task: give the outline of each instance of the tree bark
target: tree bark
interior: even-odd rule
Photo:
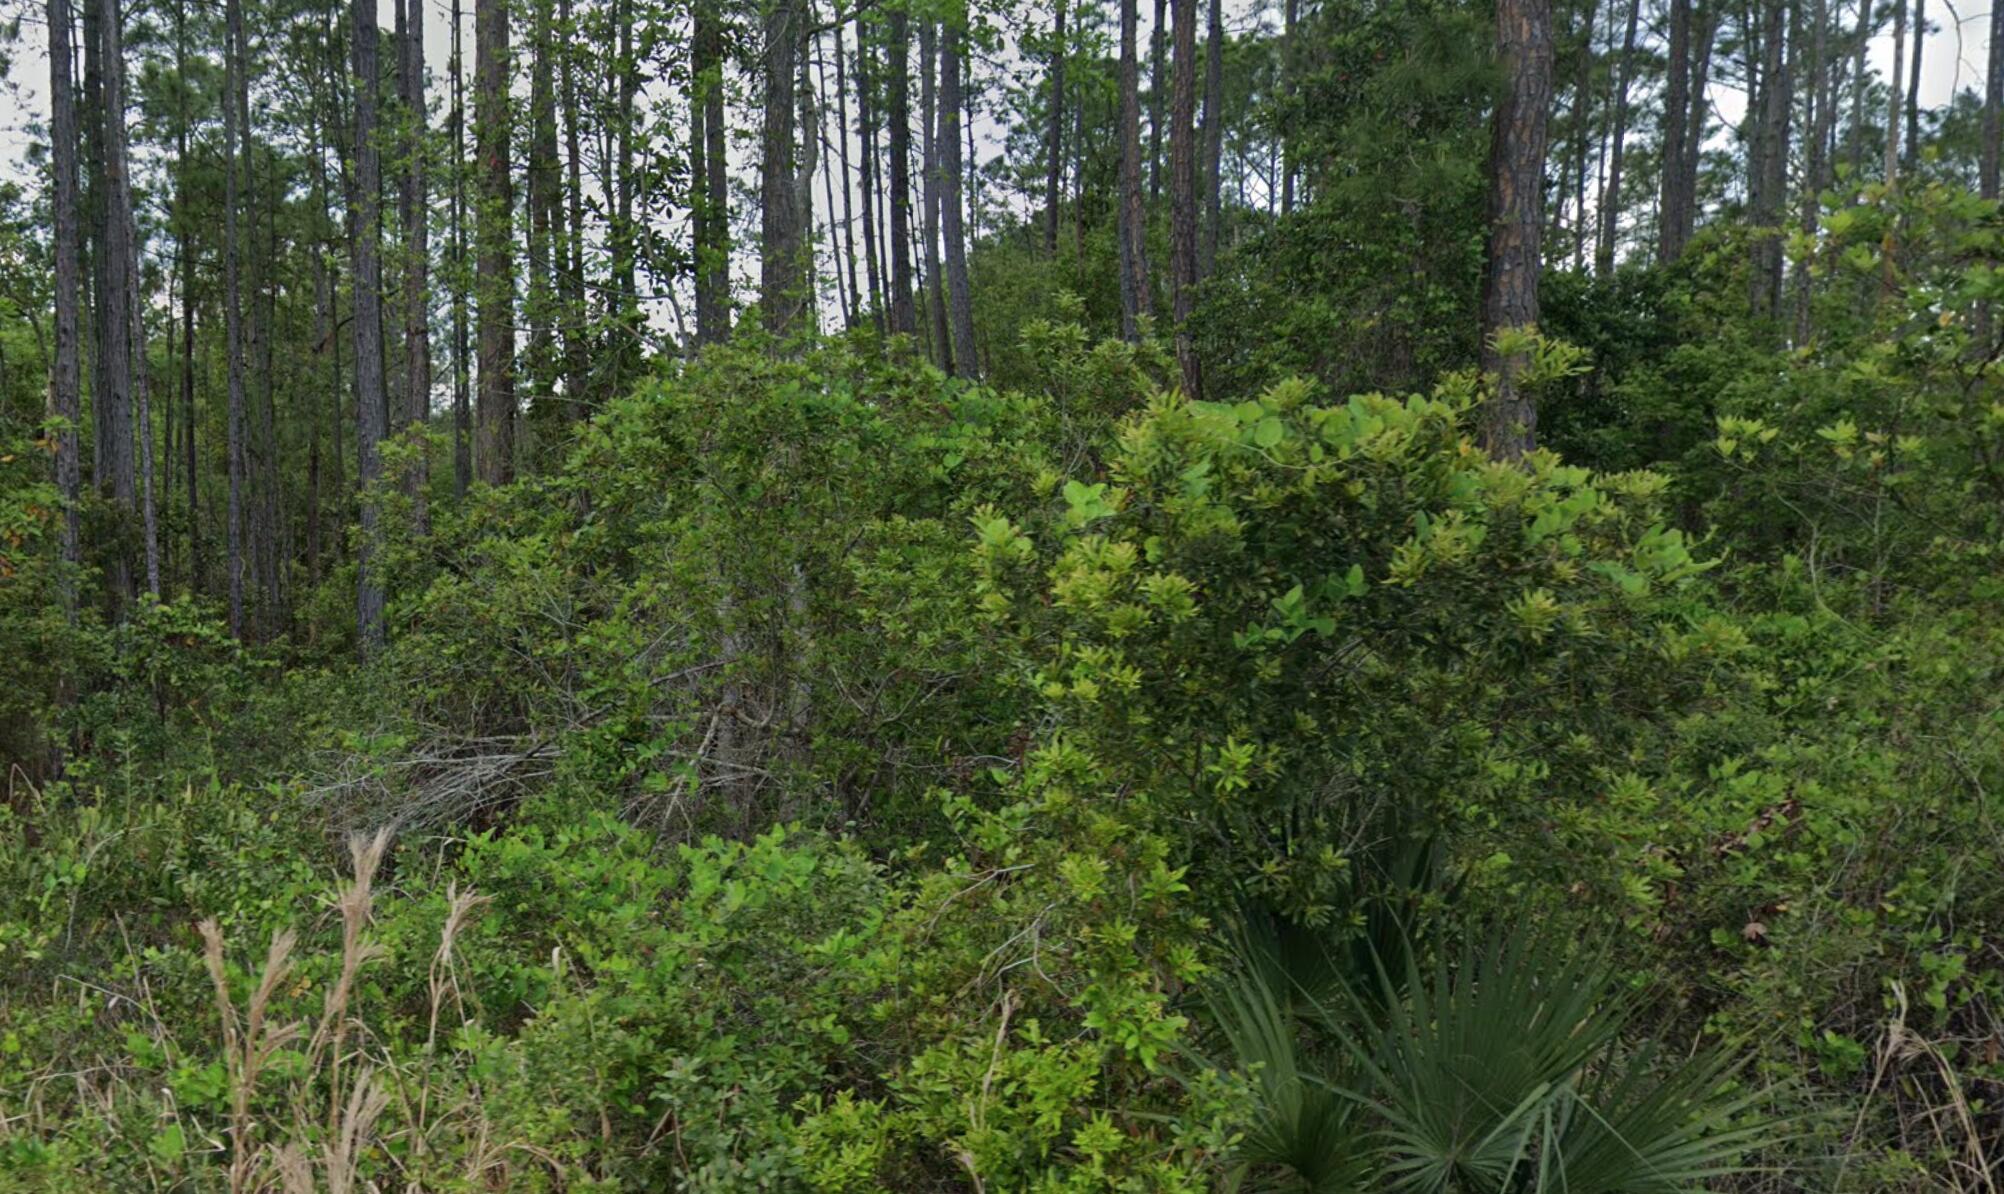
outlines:
[[[1223,125],[1223,52],[1224,38],[1220,0],[1209,0],[1206,39],[1206,60],[1204,76],[1202,162],[1202,178],[1204,213],[1197,268],[1198,280],[1208,278],[1213,270],[1221,234],[1222,208],[1221,200]]]
[[[553,20],[553,0],[532,0],[529,34],[530,82],[526,176],[526,297],[524,312],[529,338],[525,360],[531,410],[548,411],[555,398],[558,363],[555,352],[554,238],[559,179],[556,143]]]
[[[1868,80],[1866,65],[1868,47],[1874,27],[1872,0],[1860,0],[1858,24],[1855,40],[1852,74],[1851,125],[1848,150],[1852,181],[1861,180],[1864,160],[1864,139],[1866,128],[1865,110]]]
[[[941,178],[937,84],[939,51],[937,25],[930,18],[922,23],[919,35],[921,62],[921,184],[923,256],[925,262],[924,297],[928,318],[928,340],[935,362],[950,372],[953,365],[940,244],[941,230]]]
[[[1548,112],[1551,103],[1553,52],[1549,0],[1500,0],[1498,7],[1498,54],[1505,82],[1495,113],[1489,173],[1488,225],[1482,314],[1483,370],[1495,380],[1482,415],[1483,446],[1499,459],[1518,460],[1535,447],[1536,406],[1518,385],[1522,356],[1499,351],[1499,336],[1536,325],[1539,315],[1538,298],[1542,199]]]
[[[1919,108],[1918,96],[1923,70],[1923,55],[1927,30],[1925,0],[1914,0],[1909,79],[1906,94],[1906,130],[1904,160],[1910,170],[1918,160],[1920,150],[1919,135]]]
[[[563,264],[561,286],[564,324],[565,394],[571,419],[582,419],[589,410],[587,384],[590,361],[590,344],[585,287],[583,192],[580,108],[575,66],[577,55],[569,48],[578,38],[571,0],[558,0],[565,47],[561,55],[560,77],[565,133],[567,238],[562,249]]]
[[[1150,188],[1149,197],[1151,203],[1159,202],[1162,194],[1164,168],[1163,147],[1167,98],[1171,88],[1168,71],[1169,20],[1168,13],[1168,0],[1155,0],[1150,41]]]
[[[451,68],[452,94],[451,128],[453,169],[451,214],[452,294],[454,461],[455,496],[463,499],[472,480],[471,352],[469,335],[466,193],[467,157],[462,46],[464,17],[460,0],[452,0]],[[337,445],[335,459],[342,458]]]
[[[910,155],[909,82],[909,19],[903,5],[892,6],[888,22],[888,100],[887,104],[889,168],[888,173],[889,198],[890,328],[891,334],[915,335],[919,330],[913,296]]]
[[[1834,93],[1828,55],[1829,12],[1827,0],[1814,0],[1811,22],[1809,58],[1805,73],[1809,81],[1810,126],[1805,141],[1805,160],[1799,219],[1802,233],[1813,238],[1818,226],[1821,190],[1827,185],[1829,139],[1834,121]],[[1797,269],[1794,280],[1794,342],[1799,345],[1809,342],[1811,332],[1812,278],[1808,269]]]
[[[1672,262],[1682,254],[1685,199],[1681,192],[1686,124],[1688,118],[1691,47],[1692,0],[1670,0],[1665,99],[1664,103],[1657,257],[1660,263]]]
[[[963,65],[961,49],[962,33],[950,20],[941,36],[939,141],[941,153],[941,198],[952,346],[956,376],[978,378],[979,370],[975,346],[966,233],[964,223],[961,127]]]
[[[403,416],[410,427],[415,449],[411,469],[406,478],[406,491],[412,503],[413,529],[419,536],[429,533],[427,432],[432,382],[430,331],[429,225],[425,72],[425,0],[408,0],[408,25],[401,49],[399,79],[407,123],[404,169],[401,180],[401,204],[405,238],[404,313],[405,394]]]
[[[865,262],[873,323],[880,337],[887,331],[883,257],[879,250],[881,198],[876,109],[872,93],[875,77],[867,27],[859,21],[855,69],[860,131],[861,184],[863,192],[863,233]]]
[[[1279,133],[1281,144],[1281,171],[1282,179],[1280,211],[1283,216],[1293,214],[1296,194],[1296,165],[1291,126],[1294,122],[1293,107],[1298,91],[1297,34],[1299,18],[1299,0],[1283,0],[1283,31],[1280,52],[1281,94],[1289,115]]]
[[[703,344],[720,343],[730,335],[729,235],[725,113],[723,86],[724,55],[721,22],[715,0],[697,0],[693,39],[692,158],[698,167],[695,177],[696,284],[697,339]]]
[[[1151,314],[1146,249],[1147,212],[1144,203],[1141,160],[1138,43],[1138,0],[1120,0],[1120,193],[1117,231],[1120,255],[1123,338],[1139,343],[1141,320]]]
[[[478,351],[478,430],[475,455],[479,479],[492,486],[513,480],[515,424],[512,226],[513,184],[509,166],[511,103],[508,93],[509,40],[507,0],[475,0],[476,67],[475,135],[480,187],[476,212]]]
[[[765,329],[782,339],[803,329],[806,306],[806,241],[796,189],[797,154],[796,133],[796,79],[805,15],[798,0],[765,0],[762,76],[760,303]]]
[[[69,0],[47,0],[51,80],[51,148],[54,279],[54,337],[51,385],[52,413],[58,421],[54,473],[62,508],[61,551],[64,570],[58,583],[66,617],[74,621],[77,611],[77,572],[81,564],[81,468],[79,431],[82,421],[80,354],[81,263],[80,190],[78,163],[78,118],[72,74],[72,15]]]
[[[357,585],[358,644],[365,659],[384,643],[384,591],[377,570],[378,510],[373,488],[380,478],[380,445],[385,433],[386,390],[382,339],[380,243],[380,160],[377,139],[378,34],[374,0],[353,0],[352,50],[355,87],[353,156],[355,163],[351,248],[354,306],[352,325],[356,381],[358,478],[363,490]]]
[[[868,307],[868,298],[861,289],[855,247],[856,237],[850,147],[850,133],[845,39],[843,33],[845,22],[837,21],[834,30],[834,52],[838,158],[841,184],[842,248],[853,309],[850,327],[859,326]]]
[[[1063,127],[1065,115],[1066,71],[1068,52],[1066,0],[1056,0],[1055,8],[1052,57],[1048,73],[1049,107],[1046,146],[1046,205],[1044,225],[1046,254],[1054,258],[1057,253],[1063,157]]]
[[[225,176],[224,225],[225,323],[227,398],[226,450],[227,479],[226,546],[228,579],[229,629],[240,640],[245,634],[244,570],[245,392],[240,266],[238,128],[239,108],[235,100],[243,74],[241,0],[227,0],[223,155]]]
[[[1591,73],[1594,60],[1594,34],[1598,18],[1598,0],[1589,0],[1583,22],[1581,39],[1575,64],[1576,71],[1570,123],[1572,127],[1574,156],[1572,166],[1574,224],[1572,230],[1573,269],[1583,268],[1587,231],[1587,220],[1585,202],[1588,149],[1590,142],[1590,116]]]
[[[137,309],[136,250],[126,138],[121,11],[117,0],[100,0],[99,29],[102,40],[103,198],[105,209],[105,237],[101,245],[105,282],[96,316],[100,322],[105,388],[95,396],[97,417],[103,425],[104,477],[108,496],[123,521],[137,512],[133,426],[134,396],[133,377],[134,316]],[[126,527],[121,525],[110,568],[116,600],[122,602],[134,596],[132,566],[125,547]]]
[[[1897,183],[1900,161],[1900,126],[1902,102],[1901,94],[1906,28],[1906,8],[1904,0],[1893,0],[1894,25],[1892,62],[1887,76],[1888,92],[1884,154],[1884,177],[1888,184]]]
[[[177,114],[173,205],[181,314],[180,395],[182,407],[182,449],[186,494],[187,569],[188,591],[192,594],[202,593],[204,570],[199,523],[195,396],[195,303],[193,287],[195,265],[187,177],[191,165],[189,141],[193,118],[188,108],[187,93],[183,91]],[[175,67],[177,74],[186,69],[186,34],[184,9],[175,9]],[[168,488],[168,505],[172,504],[171,479]],[[175,447],[171,433],[169,451]]]
[[[1630,104],[1630,92],[1640,0],[1629,0],[1620,60],[1617,65],[1617,79],[1608,170],[1601,203],[1601,219],[1595,259],[1595,275],[1605,277],[1613,271],[1622,205],[1621,189]]]
[[[1996,201],[2000,194],[2000,156],[2004,156],[2004,93],[2004,4],[1992,4],[1988,27],[1988,50],[1981,115],[1982,143],[1979,164],[1979,195],[1986,200]],[[1983,301],[1977,305],[1973,348],[1979,358],[1989,352],[1994,340],[1994,312],[1991,302]]]
[[[1190,324],[1198,275],[1197,149],[1195,123],[1196,93],[1196,0],[1173,0],[1173,91],[1170,140],[1171,239],[1171,273],[1176,353],[1184,396],[1193,400],[1202,397],[1201,376]]]
[[[1981,113],[1982,143],[1979,166],[1979,195],[1987,199],[1998,199],[2000,192],[2000,162],[2004,157],[2004,4],[1994,4],[1991,9],[1988,28],[1988,51]]]
[[[1793,98],[1786,43],[1789,0],[1763,0],[1759,110],[1749,113],[1756,134],[1749,160],[1749,217],[1756,230],[1750,273],[1750,308],[1758,318],[1773,318],[1780,310],[1783,261],[1781,228],[1788,156],[1788,127]]]

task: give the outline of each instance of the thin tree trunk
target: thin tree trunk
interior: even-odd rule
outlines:
[[[1587,220],[1585,203],[1587,158],[1589,141],[1591,74],[1594,58],[1594,34],[1598,17],[1598,0],[1588,0],[1577,60],[1572,110],[1570,116],[1575,153],[1572,165],[1574,222],[1572,230],[1573,269],[1583,268],[1587,231]]]
[[[860,287],[855,246],[855,215],[852,191],[846,50],[843,30],[846,22],[838,21],[834,29],[835,89],[838,139],[837,144],[842,196],[841,203],[843,225],[842,240],[849,289],[854,305],[850,326],[859,325],[874,296],[875,286],[867,297]]]
[[[188,108],[188,92],[182,91],[177,114],[173,206],[182,338],[179,379],[182,411],[182,442],[177,445],[170,431],[168,452],[184,451],[183,468],[186,483],[187,559],[188,592],[192,595],[202,592],[203,564],[199,528],[195,401],[195,319],[193,241],[188,204],[189,139],[193,118]],[[178,76],[185,71],[186,55],[185,8],[175,7],[175,69]],[[170,477],[165,497],[171,508],[173,485]]]
[[[1046,152],[1046,172],[1045,249],[1047,256],[1055,257],[1057,252],[1062,174],[1065,83],[1068,53],[1066,0],[1056,0],[1051,63],[1048,71],[1049,111]]]
[[[118,441],[126,454],[120,464],[129,497],[133,455],[137,457],[143,557],[147,592],[156,600],[160,597],[160,566],[147,350],[144,328],[140,244],[133,204],[125,127],[125,78],[122,14],[117,0],[104,0],[108,183],[111,219],[124,221],[123,295],[126,306],[125,327],[128,349],[126,363],[131,405],[137,416],[137,445],[128,432]]]
[[[1800,227],[1805,236],[1813,238],[1817,230],[1821,192],[1827,184],[1828,160],[1828,140],[1834,120],[1834,91],[1830,76],[1828,49],[1829,14],[1827,0],[1814,0],[1809,60],[1805,71],[1810,82],[1810,128],[1805,141],[1805,164],[1800,205]],[[1812,278],[1809,269],[1797,269],[1794,280],[1794,342],[1799,345],[1807,343],[1811,335]]]
[[[1118,212],[1123,336],[1130,342],[1139,342],[1141,320],[1152,313],[1146,257],[1147,214],[1144,205],[1141,162],[1138,42],[1138,0],[1120,0],[1120,195]]]
[[[1679,233],[1685,225],[1682,213],[1685,202],[1682,192],[1684,145],[1687,134],[1691,48],[1692,0],[1670,0],[1666,89],[1663,113],[1662,153],[1657,257],[1660,263],[1673,261],[1682,254],[1683,241]]]
[[[1981,115],[1982,143],[1979,164],[1979,196],[1995,202],[2000,196],[2000,156],[2004,156],[2004,4],[1992,4],[1988,26],[1988,50]],[[1991,303],[1986,300],[1978,304],[1973,348],[1979,357],[1988,353],[1994,341],[1994,311]]]
[[[558,181],[552,32],[553,0],[532,0],[529,35],[530,83],[526,177],[526,299],[524,311],[530,337],[525,360],[530,408],[547,414],[555,396],[557,365],[554,349],[555,295],[553,284],[554,224]]]
[[[582,163],[579,96],[575,73],[576,53],[569,48],[578,39],[571,0],[559,0],[559,11],[566,48],[561,57],[560,79],[565,130],[567,241],[564,247],[563,290],[565,385],[568,410],[572,419],[582,419],[588,411],[587,379],[590,352],[585,289]]]
[[[1866,129],[1866,99],[1868,76],[1866,68],[1867,54],[1873,28],[1872,0],[1859,0],[1858,28],[1855,38],[1852,87],[1850,143],[1848,147],[1852,181],[1861,180],[1864,159],[1864,140]]]
[[[478,431],[475,456],[479,479],[491,485],[503,485],[513,479],[516,406],[513,375],[514,337],[512,234],[513,182],[509,167],[511,101],[508,94],[509,40],[507,0],[475,0],[476,54],[475,136],[481,186],[476,210],[478,350]]]
[[[1902,68],[1904,60],[1907,9],[1903,0],[1894,0],[1893,56],[1887,78],[1888,86],[1888,99],[1884,156],[1884,177],[1889,184],[1897,182],[1900,162],[1900,137]]]
[[[910,247],[912,243],[911,208],[909,90],[909,20],[903,5],[895,5],[890,10],[888,24],[889,67],[887,117],[889,122],[890,286],[890,333],[915,336],[919,329],[914,299]]]
[[[233,637],[244,638],[244,533],[243,502],[244,474],[244,389],[239,238],[238,233],[240,195],[237,146],[238,107],[233,100],[243,68],[241,57],[241,0],[227,0],[226,9],[224,128],[223,154],[225,178],[224,223],[225,321],[227,400],[226,444],[228,489],[226,518],[229,625]]]
[[[961,30],[948,22],[941,38],[940,121],[943,232],[945,237],[946,279],[949,295],[951,333],[956,375],[968,378],[978,377],[979,369],[975,346],[966,233],[963,220],[962,149],[961,145],[962,77]]]
[[[807,243],[797,193],[797,80],[799,53],[806,19],[799,0],[766,0],[762,73],[760,303],[765,329],[783,339],[801,330],[807,305]]]
[[[363,489],[357,577],[357,634],[364,658],[378,650],[384,641],[384,591],[377,570],[378,510],[372,488],[380,478],[380,445],[385,433],[386,392],[382,339],[380,244],[380,166],[377,132],[378,35],[374,0],[354,0],[352,33],[353,75],[356,85],[353,153],[355,164],[351,248],[354,303],[352,330],[355,358],[358,465],[358,480]]]
[[[921,185],[923,253],[925,263],[924,294],[928,318],[928,339],[933,360],[949,373],[953,366],[940,248],[941,189],[937,91],[938,49],[937,25],[928,18],[920,27],[922,156]]]
[[[1501,459],[1519,459],[1535,447],[1536,406],[1517,384],[1522,355],[1500,352],[1499,336],[1535,327],[1539,316],[1540,232],[1548,112],[1551,104],[1553,49],[1548,0],[1500,0],[1498,11],[1498,56],[1504,72],[1504,91],[1497,104],[1489,171],[1488,228],[1482,318],[1484,372],[1495,379],[1482,416],[1483,447]]]
[[[1197,277],[1201,280],[1209,277],[1213,270],[1221,233],[1222,209],[1221,199],[1223,126],[1223,49],[1224,41],[1221,0],[1209,0],[1206,39],[1206,56],[1203,105],[1202,178],[1204,213],[1198,252]]]
[[[1748,113],[1755,129],[1754,152],[1750,154],[1749,217],[1756,230],[1750,273],[1750,308],[1757,317],[1774,317],[1780,310],[1783,261],[1781,228],[1788,156],[1788,125],[1793,99],[1786,47],[1788,0],[1763,0],[1759,111]]]
[[[713,0],[697,0],[693,38],[692,159],[700,166],[695,178],[696,278],[695,289],[698,341],[705,344],[719,343],[728,338],[730,327],[730,300],[727,168],[723,147],[726,134],[723,83],[724,60],[721,21]]]
[[[1710,66],[1715,48],[1722,9],[1714,5],[1702,9],[1696,16],[1694,24],[1694,56],[1688,90],[1688,106],[1679,189],[1683,197],[1678,234],[1680,246],[1688,244],[1695,231],[1699,208],[1697,185],[1710,111],[1709,94]]]
[[[1167,97],[1171,89],[1168,71],[1169,20],[1168,13],[1168,0],[1155,0],[1150,41],[1150,187],[1149,196],[1151,204],[1159,202],[1163,189],[1164,160],[1163,149]]]
[[[1620,60],[1618,64],[1613,124],[1606,184],[1602,200],[1599,238],[1596,248],[1595,271],[1597,276],[1606,276],[1613,271],[1623,200],[1621,190],[1630,103],[1630,92],[1640,0],[1629,0]]]
[[[104,427],[105,481],[110,498],[122,521],[137,512],[133,427],[133,317],[137,308],[135,268],[137,260],[126,144],[121,16],[118,0],[100,0],[99,31],[102,40],[103,197],[106,234],[101,246],[105,283],[98,308],[104,361],[105,390],[95,395],[97,417]],[[113,593],[119,602],[134,596],[131,564],[123,544],[124,526],[120,527],[121,540],[112,554]]]
[[[1906,131],[1904,160],[1910,170],[1919,159],[1920,143],[1918,94],[1922,79],[1924,50],[1927,30],[1925,0],[1914,0],[1910,68],[1906,97]]]
[[[1283,0],[1283,33],[1280,57],[1282,98],[1288,106],[1288,119],[1279,132],[1281,144],[1281,212],[1283,216],[1292,214],[1295,202],[1296,167],[1292,133],[1293,106],[1298,90],[1297,77],[1298,71],[1296,37],[1299,17],[1299,0]]]
[[[856,301],[853,283],[853,254],[844,254],[844,236],[849,230],[846,221],[838,224],[838,207],[835,195],[835,182],[839,176],[844,190],[844,208],[847,204],[846,145],[820,174],[824,201],[827,213],[828,253],[844,330],[854,329],[860,316],[860,301]],[[828,105],[827,56],[819,33],[813,37],[814,52],[803,60],[803,117],[811,107],[816,116],[813,130],[803,130],[803,139],[811,138],[819,153],[826,154],[832,149],[827,132]],[[813,69],[813,88],[806,86],[810,63]],[[845,272],[844,261],[852,268]]]
[[[54,276],[54,337],[51,387],[52,413],[58,421],[54,474],[63,509],[61,548],[64,569],[58,583],[66,617],[73,622],[77,614],[77,577],[81,562],[81,468],[79,430],[82,420],[79,317],[82,303],[81,270],[80,185],[78,165],[78,119],[72,75],[72,17],[69,0],[47,0],[51,78],[51,149]]]
[[[877,128],[872,90],[874,79],[867,30],[859,20],[855,71],[859,121],[861,126],[861,185],[863,189],[863,232],[865,261],[873,322],[880,336],[886,331],[886,311],[883,284],[884,269],[879,249],[880,197]]]
[[[1196,0],[1173,0],[1173,92],[1170,139],[1171,241],[1171,273],[1176,352],[1184,395],[1193,400],[1202,397],[1201,376],[1190,325],[1198,274],[1197,150],[1195,122],[1196,94]]]
[[[451,250],[453,267],[452,322],[454,370],[454,496],[463,499],[472,479],[472,429],[465,183],[469,160],[467,156],[462,45],[464,16],[460,0],[452,0],[451,66],[452,86],[451,136],[452,152]],[[337,462],[343,457],[337,443],[335,455]],[[336,367],[338,375],[338,342]]]
[[[404,417],[410,428],[414,451],[405,489],[412,504],[413,531],[421,537],[429,533],[427,432],[432,384],[430,332],[429,226],[425,73],[425,0],[408,0],[408,27],[400,56],[400,77],[408,124],[401,198],[405,240],[404,317],[405,380]]]

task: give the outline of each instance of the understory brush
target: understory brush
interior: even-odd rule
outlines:
[[[69,751],[62,782],[14,785],[0,811],[0,1185],[29,1190],[974,1190],[1852,1191],[1992,1190],[2004,1155],[2004,843],[1992,797],[2004,784],[2004,631],[1994,617],[1991,415],[1951,403],[1963,360],[1938,321],[1880,357],[1845,340],[1791,366],[1792,399],[1766,403],[1744,375],[1668,460],[1646,421],[1577,441],[1613,469],[1545,453],[1502,464],[1471,442],[1482,380],[1452,373],[1424,393],[1336,395],[1295,379],[1216,403],[1161,392],[1164,354],[1044,322],[1025,328],[1024,392],[987,390],[835,340],[794,358],[739,344],[671,365],[583,425],[559,467],[415,518],[393,464],[381,501],[390,647],[365,666],[341,662],[338,633],[244,649],[198,604],[150,606],[113,630],[81,617],[67,701],[38,709],[37,740]],[[1580,354],[1546,340],[1524,384],[1564,396]],[[334,574],[317,601],[345,611],[353,575]],[[1677,374],[1746,366],[1722,351]]]

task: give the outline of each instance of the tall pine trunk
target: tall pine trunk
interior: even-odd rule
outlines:
[[[105,455],[102,483],[121,521],[109,568],[115,600],[124,601],[134,595],[132,565],[126,545],[130,518],[137,513],[133,423],[133,320],[137,307],[136,252],[125,126],[121,16],[118,0],[99,0],[99,26],[102,81],[104,238],[101,244],[104,284],[98,308],[104,389],[94,396]]]
[[[1504,336],[1535,327],[1539,316],[1540,243],[1548,113],[1552,96],[1553,44],[1548,0],[1500,0],[1497,12],[1498,57],[1503,70],[1504,90],[1496,106],[1489,168],[1488,224],[1482,308],[1483,370],[1495,379],[1483,413],[1482,437],[1485,448],[1501,459],[1519,459],[1535,447],[1536,407],[1518,384],[1522,355],[1501,351]]]
[[[1171,88],[1168,71],[1169,22],[1167,0],[1154,0],[1150,42],[1150,189],[1149,196],[1151,203],[1158,202],[1162,196],[1164,167],[1163,148],[1166,123],[1167,98]]]
[[[1066,0],[1055,0],[1055,8],[1052,55],[1048,75],[1049,96],[1046,144],[1046,170],[1044,235],[1046,255],[1056,257],[1059,231],[1063,152],[1063,130],[1065,115],[1066,73],[1068,53]]]
[[[1202,397],[1201,376],[1190,324],[1198,275],[1198,248],[1197,151],[1195,121],[1196,95],[1196,0],[1173,0],[1173,91],[1170,137],[1171,245],[1170,258],[1176,353],[1184,396],[1193,400]]]
[[[61,553],[65,567],[59,582],[65,615],[74,621],[77,610],[76,574],[81,564],[81,468],[79,431],[82,421],[80,354],[81,263],[80,186],[78,163],[78,117],[72,73],[72,15],[69,0],[47,0],[51,80],[51,146],[54,289],[54,336],[51,387],[52,413],[58,421],[54,470],[57,490],[62,503]]]
[[[921,64],[921,184],[923,256],[925,262],[924,297],[928,318],[928,341],[935,363],[950,371],[952,367],[950,337],[940,249],[941,193],[937,98],[938,40],[936,24],[929,18],[922,23],[919,36]]]
[[[1988,52],[1981,115],[1982,143],[1979,164],[1979,196],[1995,202],[2000,196],[2000,158],[2004,153],[2004,92],[2004,4],[1992,4],[1988,27]],[[1994,340],[1994,310],[1988,300],[1978,303],[1973,349],[1979,357],[1987,355]]]
[[[1120,255],[1123,336],[1130,342],[1139,342],[1141,320],[1152,313],[1146,254],[1147,213],[1144,204],[1141,157],[1138,44],[1138,0],[1120,0],[1120,190],[1117,231]]]
[[[235,98],[243,73],[241,0],[226,0],[226,25],[223,159],[225,178],[223,249],[225,281],[224,309],[227,392],[226,448],[227,462],[226,541],[230,632],[238,639],[245,635],[244,573],[245,391],[239,222],[240,188],[237,127],[240,113]]]
[[[952,346],[956,375],[972,379],[979,375],[974,336],[967,239],[964,221],[961,128],[963,62],[961,48],[963,33],[950,21],[941,36],[940,103],[941,198]]]
[[[451,204],[452,304],[454,495],[463,499],[472,480],[473,428],[471,406],[471,356],[469,335],[466,178],[470,159],[467,155],[464,97],[463,41],[464,15],[460,0],[452,0],[451,66],[452,86],[451,132],[452,192]]]
[[[1919,116],[1920,108],[1918,95],[1923,73],[1923,55],[1927,32],[1925,0],[1914,0],[1910,65],[1906,96],[1906,128],[1904,159],[1909,169],[1919,160]]]
[[[696,0],[692,48],[693,97],[692,161],[699,167],[695,177],[695,294],[698,341],[717,344],[728,338],[730,327],[729,228],[727,163],[724,149],[726,135],[723,84],[724,57],[721,19],[714,0]]]
[[[884,288],[884,268],[879,246],[881,195],[877,126],[873,96],[874,74],[867,27],[859,19],[855,68],[860,144],[864,252],[867,282],[870,293],[873,322],[880,336],[887,330]]]
[[[377,562],[378,509],[373,489],[381,475],[380,445],[385,433],[386,390],[382,336],[380,241],[380,157],[377,139],[378,33],[374,0],[354,0],[352,16],[353,75],[356,89],[354,108],[354,188],[351,200],[351,253],[354,300],[352,327],[356,384],[358,479],[363,490],[357,580],[357,638],[364,658],[375,652],[384,642],[384,592]]]
[[[1299,70],[1297,58],[1296,33],[1299,21],[1299,0],[1283,0],[1283,29],[1280,53],[1281,89],[1282,100],[1288,105],[1288,118],[1279,132],[1281,143],[1281,197],[1280,210],[1282,215],[1292,214],[1296,196],[1296,161],[1291,127],[1294,121],[1293,106],[1298,90],[1297,74]]]
[[[512,227],[513,183],[510,168],[511,101],[508,93],[509,37],[507,0],[475,0],[476,71],[475,136],[480,185],[476,210],[478,354],[478,430],[475,455],[479,479],[491,485],[505,484],[513,478],[515,426]]]
[[[416,534],[425,535],[429,530],[427,429],[432,381],[430,334],[429,230],[425,72],[425,0],[408,0],[408,25],[399,52],[399,77],[407,124],[400,198],[405,241],[404,318],[405,392],[403,398],[403,417],[409,426],[415,452],[406,482]]]
[[[872,295],[866,296],[861,289],[855,247],[856,234],[850,147],[850,129],[848,109],[847,56],[843,31],[846,22],[838,21],[833,29],[838,167],[841,188],[842,250],[852,304],[851,327],[860,325]]]
[[[1196,274],[1200,280],[1209,277],[1213,270],[1221,235],[1222,207],[1221,201],[1223,125],[1223,32],[1221,0],[1209,0],[1207,21],[1203,108],[1202,177],[1204,212]]]
[[[1620,60],[1617,64],[1613,124],[1606,181],[1600,205],[1600,225],[1595,258],[1595,274],[1604,277],[1613,270],[1623,202],[1621,190],[1630,105],[1630,90],[1640,6],[1640,0],[1629,0]]]
[[[1692,0],[1670,0],[1660,179],[1657,258],[1661,262],[1673,261],[1682,254],[1685,199],[1681,191],[1689,101],[1692,11]]]
[[[802,330],[807,306],[807,242],[797,190],[798,157],[796,92],[799,57],[806,18],[800,0],[765,0],[762,69],[760,304],[766,330],[782,338]]]
[[[909,72],[909,19],[903,5],[892,5],[887,25],[888,68],[886,118],[888,122],[889,255],[890,275],[890,331],[894,334],[915,335],[919,330],[913,296],[910,155]]]
[[[1788,156],[1788,130],[1793,97],[1786,44],[1788,0],[1762,0],[1761,64],[1757,111],[1748,113],[1755,132],[1749,163],[1749,217],[1756,230],[1750,273],[1750,307],[1756,316],[1770,318],[1779,313],[1783,264],[1781,228]]]

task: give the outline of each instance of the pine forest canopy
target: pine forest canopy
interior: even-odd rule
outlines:
[[[14,158],[0,179],[0,971],[0,1190],[825,1190],[1995,1191],[2004,1178],[2004,704],[2004,206],[2004,13],[1905,0],[40,0],[6,25]]]

